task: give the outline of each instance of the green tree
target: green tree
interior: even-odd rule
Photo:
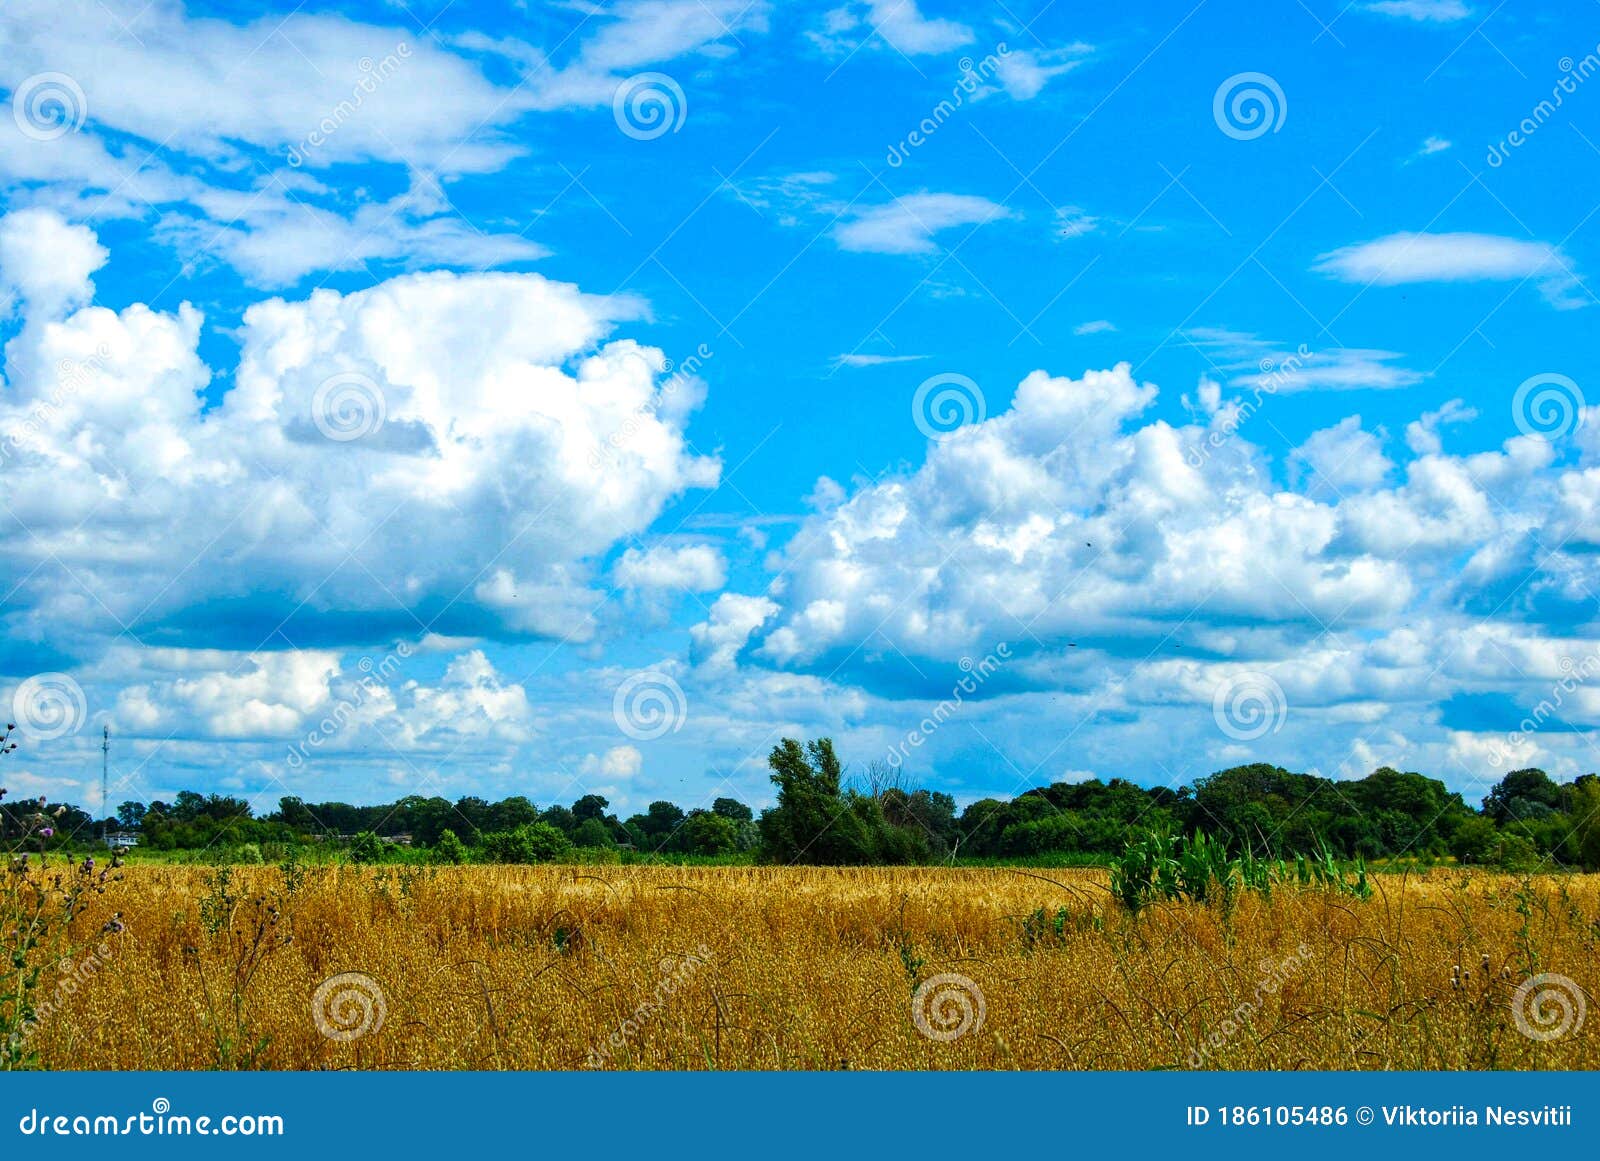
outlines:
[[[437,863],[458,865],[466,862],[468,855],[467,849],[460,839],[452,829],[444,828],[432,850],[433,861]]]

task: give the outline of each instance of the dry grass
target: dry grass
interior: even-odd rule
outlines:
[[[1599,985],[1600,877],[1523,879],[1439,869],[1424,877],[1380,877],[1370,902],[1305,890],[1242,898],[1233,913],[1190,904],[1154,906],[1134,919],[1111,905],[1101,872],[1046,871],[1051,881],[1007,869],[572,868],[316,869],[290,894],[277,868],[236,869],[229,903],[219,899],[200,868],[135,867],[97,907],[120,909],[128,930],[112,940],[109,961],[36,1029],[32,1042],[46,1068],[140,1069],[275,1068],[1013,1069],[1300,1068],[1600,1068],[1593,1024],[1546,1043],[1520,1035],[1511,1013],[1512,992],[1530,973],[1562,973],[1592,996]],[[983,1026],[947,1043],[925,1037],[911,1020],[912,986],[937,973],[961,973],[977,983],[987,1007]],[[324,979],[348,971],[376,979],[387,1007],[380,1031],[346,1043],[326,1038],[313,1018],[312,997]],[[91,933],[106,916],[93,912],[78,921]],[[1047,923],[1026,922],[1042,906]]]

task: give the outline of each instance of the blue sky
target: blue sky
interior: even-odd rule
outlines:
[[[606,4],[253,6],[19,1],[0,14],[0,332],[4,337],[0,687],[27,734],[7,781],[25,791],[92,801],[101,726],[115,734],[115,799],[166,797],[179,788],[373,801],[410,793],[526,793],[542,804],[597,790],[622,805],[768,797],[763,757],[779,736],[832,734],[857,766],[894,756],[914,779],[969,799],[1092,774],[1174,786],[1247,759],[1356,778],[1383,764],[1430,773],[1475,798],[1506,769],[1536,763],[1565,778],[1594,768],[1600,650],[1594,604],[1600,464],[1593,386],[1600,9],[1428,0],[1260,7],[1219,1],[1106,11],[1054,3],[955,5],[889,0],[826,6],[686,0]]]

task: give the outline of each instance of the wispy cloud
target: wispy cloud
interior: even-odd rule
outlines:
[[[1473,10],[1460,0],[1380,0],[1363,6],[1366,11],[1421,23],[1452,23],[1467,19],[1473,14]]]
[[[836,365],[855,368],[860,368],[925,360],[928,356],[920,354],[886,355],[870,354],[843,354],[836,357]]]
[[[1406,387],[1421,381],[1424,374],[1396,364],[1404,355],[1388,350],[1339,347],[1317,351],[1304,346],[1293,350],[1257,335],[1218,328],[1195,328],[1184,333],[1188,342],[1203,353],[1213,369],[1232,388],[1249,390],[1270,381],[1275,394],[1314,390],[1388,390]]]
[[[1475,233],[1420,233],[1400,232],[1368,242],[1345,247],[1320,256],[1313,269],[1345,281],[1385,286],[1432,282],[1534,280],[1551,304],[1564,309],[1588,304],[1577,292],[1582,284],[1559,248],[1550,244]]]
[[[833,236],[840,248],[849,251],[889,254],[922,254],[935,252],[934,236],[941,231],[955,227],[975,225],[1016,216],[1010,210],[983,197],[942,193],[918,193],[860,211],[854,219],[841,224],[834,229]]]
[[[1085,322],[1075,327],[1073,333],[1077,336],[1085,336],[1102,333],[1113,332],[1118,329],[1108,320],[1099,319]]]

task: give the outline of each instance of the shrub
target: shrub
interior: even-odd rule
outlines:
[[[511,831],[491,832],[483,836],[483,852],[488,862],[513,864],[530,864],[554,861],[570,854],[573,845],[566,835],[549,822],[524,823]]]
[[[460,839],[452,829],[446,827],[440,834],[432,852],[433,861],[437,863],[458,865],[467,861],[468,851]]]
[[[349,848],[349,856],[352,861],[359,864],[379,863],[384,859],[384,842],[372,831],[362,831],[356,835]]]

